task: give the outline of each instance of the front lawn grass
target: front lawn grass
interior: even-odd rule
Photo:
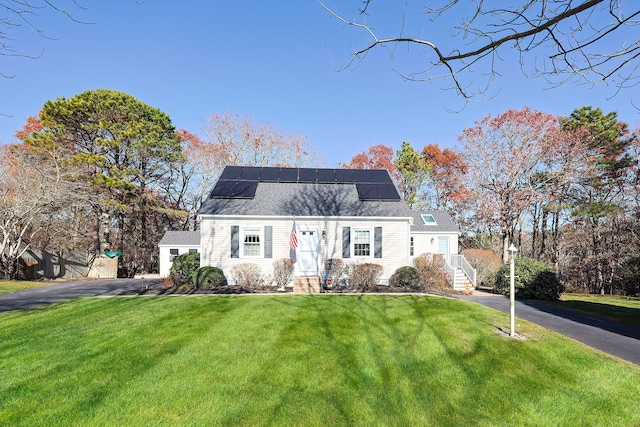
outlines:
[[[640,327],[640,298],[635,298],[622,296],[583,294],[570,294],[564,293],[560,301],[545,301],[543,302],[560,307],[579,311],[585,313],[594,315]]]
[[[0,281],[0,294],[10,293],[28,289],[40,287],[47,286],[51,285],[51,283],[45,282],[23,281]]]
[[[0,425],[136,426],[159,425],[317,425],[552,426],[601,425],[627,426],[640,424],[640,369],[519,319],[518,332],[530,338],[524,342],[496,334],[497,328],[508,329],[508,315],[472,303],[440,297],[374,295],[252,296],[132,297],[84,299],[37,309],[0,313]]]

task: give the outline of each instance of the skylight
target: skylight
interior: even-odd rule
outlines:
[[[437,225],[437,223],[433,215],[429,214],[421,214],[421,217],[425,225]]]

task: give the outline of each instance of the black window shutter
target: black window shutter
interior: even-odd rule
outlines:
[[[265,238],[264,247],[264,257],[267,258],[271,258],[273,257],[272,252],[272,226],[265,226],[264,229],[264,240]]]
[[[374,232],[374,257],[377,258],[382,258],[382,227],[375,227]]]
[[[350,258],[350,227],[343,227],[342,232],[342,257],[345,258]]]
[[[239,258],[239,226],[231,226],[231,258]]]

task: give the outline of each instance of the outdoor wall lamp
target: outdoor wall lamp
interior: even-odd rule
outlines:
[[[430,241],[431,244],[434,244],[435,239],[432,237]]]
[[[322,239],[325,240],[326,240],[326,230],[322,230]]]
[[[515,336],[515,259],[517,250],[513,244],[507,249],[509,253],[510,271],[510,336],[513,337]]]

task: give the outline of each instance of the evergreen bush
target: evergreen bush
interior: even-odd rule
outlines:
[[[421,284],[419,278],[418,272],[416,268],[409,266],[404,266],[397,269],[389,279],[389,286],[393,288],[406,288],[413,289],[417,290],[421,288]]]
[[[173,260],[170,270],[170,274],[176,276],[177,280],[182,284],[192,284],[193,273],[200,267],[200,254],[196,252],[191,252],[176,256]]]
[[[211,266],[205,266],[199,268],[193,273],[192,282],[195,287],[199,289],[211,289],[225,284],[225,277],[223,272],[220,268]]]
[[[530,258],[516,258],[514,267],[515,273],[515,285],[516,297],[527,299],[554,300],[558,300],[564,290],[564,286],[554,272],[550,270],[549,266],[543,262]],[[493,290],[504,295],[509,295],[510,281],[510,264],[505,264],[497,272]]]

